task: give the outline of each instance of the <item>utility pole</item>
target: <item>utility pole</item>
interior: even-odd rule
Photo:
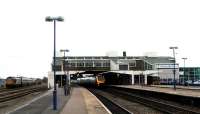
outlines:
[[[176,79],[175,78],[176,70],[175,66],[176,62],[175,53],[175,49],[178,49],[178,47],[171,47],[169,48],[173,50],[174,63],[174,68],[173,72],[174,76],[173,82],[174,86],[174,90],[176,90]]]
[[[63,18],[59,16],[60,17],[53,17],[47,16],[45,19],[46,22],[53,22],[54,24],[54,51],[53,60],[53,64],[52,68],[53,66],[54,78],[54,84],[53,99],[53,109],[56,110],[57,110],[57,95],[56,80],[56,73],[55,68],[56,64],[55,66],[56,62],[55,60],[56,58],[56,21],[61,21],[61,22],[65,20]]]
[[[184,75],[183,73],[184,77],[183,75],[184,79],[184,85],[186,80],[185,71],[185,60],[186,60],[188,59],[185,57],[183,58],[182,58],[184,61]],[[189,79],[189,77],[187,77],[187,82]],[[189,84],[188,83],[188,85],[189,85]]]
[[[63,69],[65,77],[65,84],[64,89],[65,93],[64,91],[65,96],[67,96],[67,88],[68,80],[67,82],[68,78],[68,74],[66,75],[65,61],[65,52],[69,52],[69,50],[67,49],[61,49],[60,52],[64,52],[63,61]],[[69,89],[69,88],[68,87],[68,89]]]

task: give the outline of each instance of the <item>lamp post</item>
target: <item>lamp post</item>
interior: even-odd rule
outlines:
[[[185,83],[185,60],[186,60],[188,59],[185,57],[183,58],[182,58],[184,61],[184,75],[183,73],[184,77],[184,85]],[[189,76],[188,79],[186,80],[189,80]]]
[[[175,54],[175,49],[178,49],[178,47],[172,47],[168,48],[173,50],[174,63],[174,68],[173,72],[174,76],[173,82],[174,86],[174,90],[176,90],[176,85],[175,72],[176,74],[175,65],[176,61]]]
[[[65,52],[69,52],[69,50],[67,49],[61,49],[60,52],[64,52],[64,54],[63,59],[64,57],[63,62],[63,66],[65,78],[65,82],[64,91],[65,96],[67,96],[67,79],[68,79],[66,74],[65,65]],[[68,89],[69,89],[69,88],[68,87]]]
[[[54,84],[53,99],[53,109],[56,110],[57,110],[57,96],[56,81],[56,73],[55,68],[56,64],[55,66],[56,52],[56,21],[64,21],[64,19],[63,18],[59,16],[60,17],[53,17],[47,16],[45,19],[46,22],[53,22],[54,24],[54,51],[53,60],[53,64],[54,78]]]

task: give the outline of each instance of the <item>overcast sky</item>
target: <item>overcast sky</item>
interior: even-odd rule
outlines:
[[[148,52],[153,52],[160,56],[172,56],[172,50],[169,49],[170,46],[178,46],[177,55],[176,54],[177,60],[183,67],[183,62],[182,57],[187,57],[186,66],[200,66],[199,42],[200,36],[200,0],[1,0],[0,5],[0,77],[14,76],[19,75],[30,77],[40,77],[47,76],[47,72],[50,71],[50,66],[53,54],[53,23],[49,23],[45,22],[45,16],[63,16],[66,21],[57,23],[57,50],[64,48],[70,49],[69,55],[81,56],[98,55],[105,55],[106,52],[111,51],[118,51],[121,56],[123,51],[126,51],[128,56],[141,56]]]

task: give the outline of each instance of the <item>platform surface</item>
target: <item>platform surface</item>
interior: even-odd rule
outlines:
[[[74,87],[69,100],[65,105],[63,109],[61,110],[60,114],[110,114],[110,113],[100,101],[86,89],[81,87]]]
[[[52,101],[52,90],[50,90],[44,94],[40,97],[35,99],[36,100],[31,101],[25,105],[21,106],[18,108],[8,113],[11,114],[111,114],[109,110],[91,93],[86,89],[82,87],[78,86],[74,86],[71,90],[71,94],[67,96],[64,96],[64,89],[62,88],[57,88],[57,110],[53,110]]]
[[[199,97],[200,99],[200,87],[193,87],[191,86],[187,87],[177,86],[176,90],[173,89],[173,85],[167,86],[164,85],[163,87],[163,85],[149,86],[132,85],[131,85],[113,85],[111,86],[123,87],[128,88],[139,89],[151,91],[156,91],[170,94],[174,94],[179,95],[186,96]]]
[[[39,97],[34,99],[28,103],[24,105],[17,108],[18,109],[13,110],[8,114],[58,114],[63,107],[65,105],[69,98],[69,96],[65,96],[64,93],[64,89],[62,88],[57,88],[57,110],[53,110],[52,101],[52,97],[53,89],[52,89],[48,91],[44,94]]]

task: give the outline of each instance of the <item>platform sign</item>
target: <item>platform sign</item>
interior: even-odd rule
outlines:
[[[174,64],[157,64],[156,67],[158,69],[173,69],[174,68]],[[175,68],[178,69],[179,67],[179,65],[177,64],[175,64]]]

